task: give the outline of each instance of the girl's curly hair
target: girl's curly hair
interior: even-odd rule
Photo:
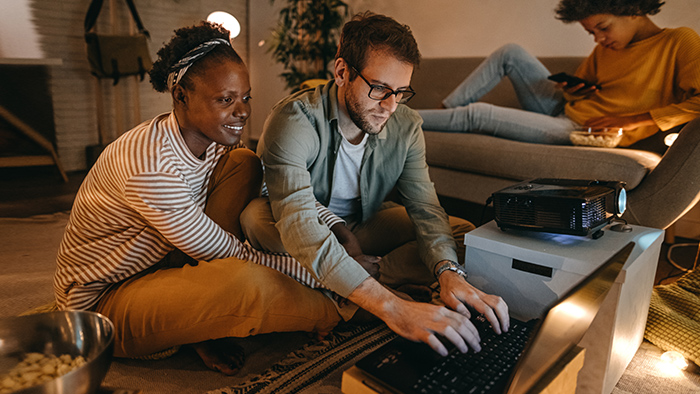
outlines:
[[[154,89],[159,92],[166,92],[168,75],[173,71],[172,66],[176,63],[190,50],[207,41],[218,38],[229,40],[230,32],[218,24],[202,21],[197,26],[185,27],[175,30],[175,34],[169,42],[157,52],[158,57],[149,73],[150,81]],[[183,77],[179,84],[187,88],[193,88],[191,83],[192,77],[199,75],[206,68],[206,64],[211,61],[227,59],[242,64],[242,59],[232,47],[227,45],[219,45],[201,59],[194,63]]]
[[[658,0],[561,0],[555,11],[558,19],[566,23],[578,22],[592,15],[603,14],[611,14],[617,16],[636,16],[653,15],[659,12],[661,7],[665,2]]]

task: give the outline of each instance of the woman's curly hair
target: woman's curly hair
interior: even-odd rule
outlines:
[[[202,21],[198,25],[176,29],[175,34],[169,42],[157,52],[158,57],[149,73],[151,83],[154,89],[159,92],[164,92],[168,90],[167,83],[168,75],[173,71],[172,66],[180,60],[188,51],[209,40],[220,38],[229,41],[230,32],[218,24]],[[233,48],[227,45],[219,45],[210,52],[202,59],[195,62],[178,84],[192,89],[191,82],[192,77],[199,75],[209,61],[228,59],[243,64],[242,60]]]
[[[562,0],[557,7],[555,11],[558,19],[566,23],[578,22],[592,15],[603,14],[611,14],[617,16],[636,16],[653,15],[659,12],[661,7],[665,2],[658,0]]]

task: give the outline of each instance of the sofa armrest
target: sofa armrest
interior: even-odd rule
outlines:
[[[647,175],[642,183],[628,194],[628,210],[622,217],[632,223],[657,228],[666,229],[693,207],[700,199],[700,118],[690,122],[682,128],[676,141],[666,152],[659,163],[653,171]]]

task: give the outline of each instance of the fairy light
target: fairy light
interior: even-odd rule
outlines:
[[[681,371],[685,370],[688,366],[688,362],[679,352],[673,351],[667,351],[661,355],[658,367],[658,369],[664,372],[668,375],[676,375],[681,374]]]

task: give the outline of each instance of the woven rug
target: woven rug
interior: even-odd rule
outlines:
[[[372,323],[359,326],[345,326],[337,328],[323,341],[312,341],[299,350],[291,353],[261,374],[252,377],[243,383],[215,390],[209,391],[208,394],[255,394],[278,393],[341,393],[340,388],[342,372],[351,367],[356,361],[396,336],[384,323]]]

